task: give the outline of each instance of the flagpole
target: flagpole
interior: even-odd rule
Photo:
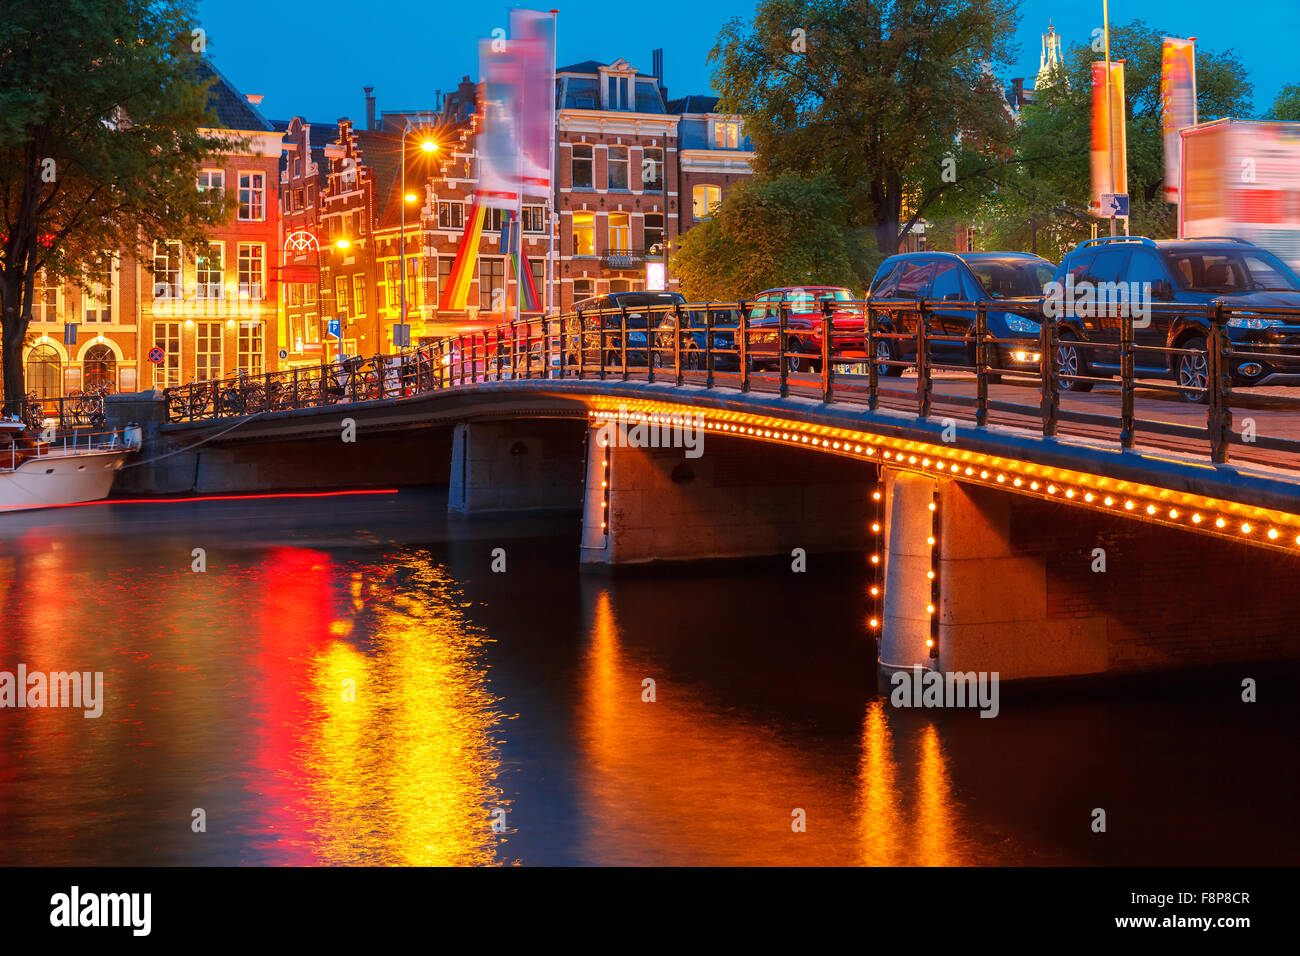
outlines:
[[[1114,148],[1115,134],[1112,111],[1111,66],[1109,42],[1108,0],[1103,0],[1103,5],[1106,84],[1105,88],[1107,112],[1107,135],[1109,162],[1109,177],[1112,194],[1116,192],[1116,182]],[[1110,236],[1116,236],[1116,218],[1113,205],[1110,219]]]
[[[558,9],[551,9],[550,13],[553,25],[549,108],[551,113],[550,130],[550,144],[548,152],[548,174],[550,181],[546,203],[547,259],[547,291],[546,314],[550,316],[555,306],[555,236],[558,231],[555,221],[554,197],[557,186],[555,175],[556,138],[555,85],[556,53],[558,42]]]

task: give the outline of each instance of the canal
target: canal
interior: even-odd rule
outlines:
[[[1300,719],[1291,676],[1263,666],[1223,668],[1188,678],[1002,688],[998,717],[982,720],[977,710],[897,710],[877,687],[866,621],[869,574],[861,560],[811,557],[806,573],[793,573],[786,559],[612,578],[579,573],[576,518],[449,520],[444,490],[408,489],[394,495],[103,505],[0,516],[0,670],[103,672],[103,716],[67,709],[0,709],[0,864],[838,864],[1282,864],[1300,858],[1300,833],[1289,811],[1300,795],[1293,750]],[[1260,681],[1260,703],[1240,702],[1242,678]],[[1092,832],[1093,809],[1106,810],[1107,832]]]

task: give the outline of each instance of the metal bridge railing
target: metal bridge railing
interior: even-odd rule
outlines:
[[[826,402],[850,402],[908,410],[925,419],[951,408],[968,408],[976,426],[985,428],[995,414],[1008,423],[1024,425],[1035,418],[1044,436],[1057,435],[1063,422],[1091,435],[1114,432],[1123,448],[1133,448],[1138,432],[1204,444],[1212,462],[1226,463],[1233,444],[1286,453],[1300,453],[1297,439],[1233,431],[1233,406],[1242,396],[1233,384],[1237,368],[1248,361],[1287,371],[1300,384],[1300,342],[1231,342],[1226,328],[1234,315],[1249,315],[1251,321],[1300,316],[1300,309],[1232,309],[1220,302],[1197,306],[1151,303],[1151,316],[1204,318],[1204,336],[1193,330],[1174,347],[1136,341],[1134,317],[1118,308],[1098,318],[1099,338],[1083,339],[1043,312],[1040,302],[861,301],[809,304],[732,301],[589,309],[562,315],[514,320],[484,331],[441,339],[411,350],[253,376],[242,375],[165,389],[169,421],[198,421],[290,409],[406,397],[438,390],[515,379],[640,380],[811,396]],[[1138,418],[1134,404],[1138,391],[1185,396],[1205,404],[1204,425]],[[1118,389],[1115,411],[1061,408],[1061,394],[1088,391],[1099,384]],[[990,309],[1039,322],[1038,332],[998,338],[989,329]],[[1037,402],[1018,402],[990,395],[990,385],[1001,383],[1038,388]],[[1138,378],[1138,357],[1177,373],[1172,383]],[[944,390],[950,384],[974,385],[972,395]],[[1300,391],[1283,403],[1300,410]],[[915,381],[906,387],[901,375],[915,368]]]

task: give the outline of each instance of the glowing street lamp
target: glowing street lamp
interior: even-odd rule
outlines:
[[[341,238],[335,241],[336,247],[341,250],[347,250],[350,246],[350,241],[345,238]]]
[[[399,323],[404,324],[406,320],[407,300],[405,294],[405,278],[407,270],[406,252],[404,239],[405,233],[405,203],[415,203],[418,197],[413,193],[406,193],[405,177],[407,140],[413,131],[409,119],[402,135],[400,152],[401,190],[405,201],[400,207],[398,262],[400,290],[399,294],[401,303]],[[426,137],[419,142],[420,149],[427,154],[433,154],[439,149],[438,143],[426,133]]]

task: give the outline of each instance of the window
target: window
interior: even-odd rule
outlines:
[[[222,298],[224,283],[224,244],[220,242],[208,243],[202,254],[196,257],[197,298],[218,300]]]
[[[386,311],[396,311],[400,304],[400,282],[399,265],[397,259],[389,259],[384,264],[385,290],[384,300]]]
[[[214,205],[219,205],[224,201],[225,170],[201,170],[198,177],[198,189],[205,201]]]
[[[205,381],[220,378],[222,373],[223,325],[219,322],[199,322],[196,326],[196,378],[201,381]]]
[[[450,281],[451,271],[454,259],[448,256],[443,256],[438,258],[437,269],[437,276],[439,295],[444,290],[446,290]]]
[[[464,225],[464,204],[459,201],[439,201],[437,204],[439,229],[462,229]]]
[[[626,111],[634,109],[631,95],[631,76],[607,75],[606,80],[604,109],[609,110]]]
[[[407,266],[406,279],[406,293],[407,313],[421,308],[421,301],[419,281],[419,259],[415,257],[409,257],[406,261]]]
[[[257,172],[239,172],[239,204],[238,219],[242,221],[261,221],[265,219],[265,177],[263,173]]]
[[[249,375],[261,375],[263,368],[263,333],[261,323],[251,323],[240,326],[238,341],[238,367]],[[313,322],[308,325],[309,332],[314,327],[319,338],[318,323]]]
[[[535,233],[545,232],[545,206],[527,205],[523,209],[523,231]]]
[[[623,279],[614,279],[609,281],[609,293],[620,293],[633,291],[631,280]]]
[[[155,242],[153,270],[154,281],[153,294],[154,299],[165,299],[180,298],[183,294],[182,257],[182,247],[180,242],[174,241]]]
[[[594,295],[594,281],[587,279],[578,279],[573,281],[573,301],[577,303]]]
[[[500,233],[502,226],[502,222],[506,211],[498,208],[487,208],[485,212],[483,229],[485,233]]]
[[[154,366],[154,387],[174,387],[180,384],[181,332],[182,325],[178,322],[166,322],[154,324],[154,344],[164,352],[164,361]]]
[[[607,152],[607,180],[609,189],[628,190],[628,148],[624,146],[609,146]]]
[[[364,274],[355,274],[352,278],[352,308],[355,317],[364,317],[367,312],[365,278]]]
[[[341,276],[335,277],[335,287],[336,303],[335,305],[336,315],[341,318],[346,318],[350,315],[349,298],[349,283],[347,277]]]
[[[594,179],[594,168],[593,149],[590,144],[573,144],[572,149],[572,188],[593,189]]]
[[[505,305],[505,273],[504,258],[481,258],[479,270],[479,308],[483,311],[502,311]]]
[[[713,209],[720,201],[720,187],[715,185],[695,185],[693,189],[692,197],[693,207],[693,220],[698,221],[710,218]]]
[[[84,300],[84,321],[88,323],[107,323],[113,320],[113,266],[111,257],[105,257],[97,268],[91,270]]]
[[[88,389],[104,386],[114,387],[116,380],[116,358],[111,348],[105,344],[96,344],[87,349],[83,359],[83,388]]]
[[[944,300],[950,296],[959,301],[962,297],[962,289],[960,275],[956,263],[950,261],[938,264],[936,274],[933,278],[928,297],[937,300]]]
[[[32,322],[59,322],[58,307],[59,289],[57,285],[48,283],[45,270],[41,268],[36,275],[31,304]]]
[[[927,293],[934,272],[935,264],[933,260],[916,262],[907,262],[897,287],[897,296],[905,298],[920,298]]]
[[[594,212],[574,212],[573,217],[573,231],[574,249],[573,256],[595,256],[595,245]]]
[[[663,254],[664,230],[664,218],[662,214],[646,214],[644,218],[644,244],[647,255],[656,256]]]
[[[739,147],[739,123],[734,121],[717,121],[714,126],[714,149],[735,149]]]
[[[608,219],[609,223],[608,228],[609,241],[608,250],[610,254],[620,253],[625,254],[630,250],[630,227],[628,214],[622,213],[610,213]]]
[[[240,243],[238,247],[238,290],[240,296],[258,300],[263,299],[264,277],[264,245],[256,243]]]
[[[646,191],[662,191],[664,187],[663,180],[663,150],[656,147],[645,147],[642,152],[642,188]]]
[[[38,344],[29,351],[25,366],[26,388],[42,399],[58,397],[60,393],[60,378],[61,372],[59,355],[53,346],[48,344]]]
[[[545,309],[547,296],[545,275],[546,269],[546,259],[539,257],[529,259],[529,268],[538,299],[538,311]]]

